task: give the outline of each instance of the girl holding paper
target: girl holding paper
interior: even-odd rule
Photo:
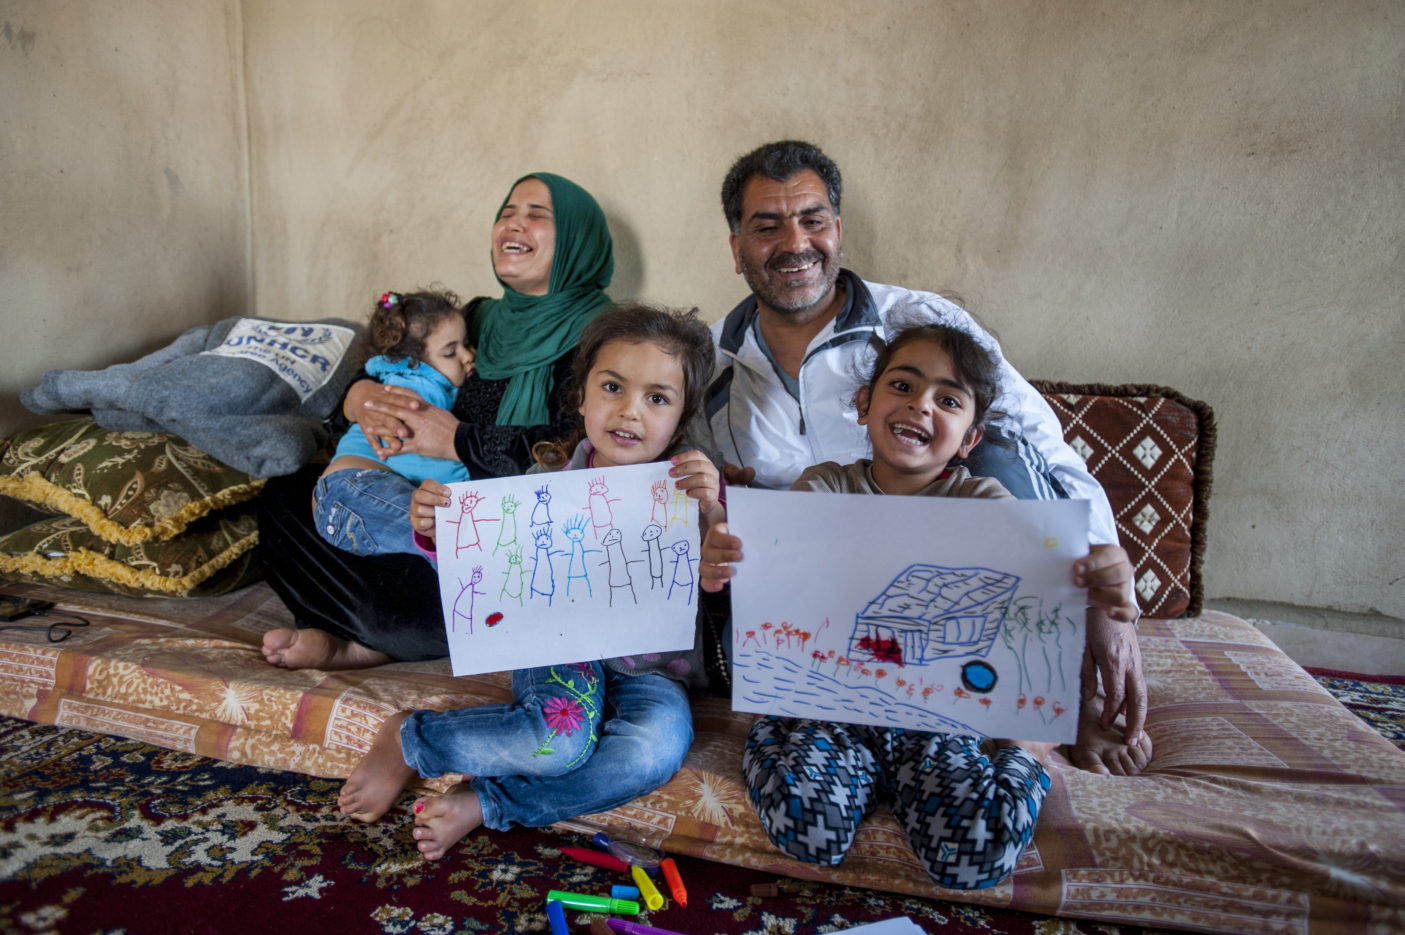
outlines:
[[[518,670],[513,673],[514,702],[445,712],[421,711],[389,717],[338,797],[342,813],[369,822],[385,814],[412,776],[434,777],[451,772],[473,777],[444,795],[415,802],[417,848],[428,859],[437,859],[479,824],[501,831],[514,825],[539,826],[619,806],[665,783],[681,765],[693,737],[687,686],[705,683],[701,654],[695,649]],[[712,365],[713,343],[707,328],[694,315],[634,305],[606,312],[585,326],[574,365],[572,386],[585,437],[538,452],[540,470],[593,469],[669,460],[676,487],[697,500],[703,529],[725,519],[719,471],[705,455],[682,444],[683,430],[698,407]],[[435,507],[449,507],[448,488],[429,479],[415,493],[410,513],[419,545],[432,547]]]
[[[997,740],[988,754],[978,737],[767,716],[754,724],[742,763],[748,793],[772,842],[789,855],[806,862],[837,864],[843,860],[863,819],[884,795],[935,883],[952,888],[984,888],[1010,875],[1029,840],[1050,782],[1044,766],[1056,743]],[[979,444],[998,390],[996,360],[965,332],[939,324],[922,324],[899,331],[879,352],[870,379],[855,395],[860,424],[867,426],[874,458],[843,466],[831,462],[808,467],[791,489],[847,493],[1004,498],[1012,496],[994,479],[972,477],[965,467],[951,464]],[[1089,602],[1117,619],[1136,620],[1137,610],[1127,597],[1132,568],[1123,549],[1104,545],[1073,565],[1074,584],[1088,589]],[[742,558],[742,544],[722,523],[711,526],[702,547],[702,588],[719,591]]]

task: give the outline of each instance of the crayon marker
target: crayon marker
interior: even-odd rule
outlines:
[[[673,897],[682,907],[686,907],[687,901],[687,893],[675,862],[670,856],[661,862],[661,868]]]
[[[775,882],[751,884],[750,891],[751,896],[764,898],[797,893],[803,888],[799,880],[787,879],[780,879]]]
[[[620,935],[682,935],[677,932],[623,920],[607,919],[605,923],[609,930]]]
[[[578,861],[623,873],[627,873],[629,868],[626,862],[610,854],[585,848],[567,847],[561,847],[560,851],[564,855]]]
[[[639,901],[641,894],[639,889],[633,886],[619,885],[611,885],[611,895],[613,898]]]
[[[546,905],[546,912],[552,935],[568,935],[568,929],[563,908],[561,902],[557,900],[547,900]]]
[[[635,915],[640,913],[640,905],[636,902],[608,897],[554,890],[549,890],[546,899],[560,902],[563,907],[586,911],[608,912]]]
[[[656,887],[642,868],[636,865],[630,868],[631,875],[636,885],[640,890],[643,901],[651,911],[662,907],[664,900]]]
[[[590,929],[591,935],[615,935],[614,930],[609,927],[605,918],[597,915],[591,917],[590,924]]]

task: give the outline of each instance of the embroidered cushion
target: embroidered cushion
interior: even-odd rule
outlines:
[[[55,584],[80,590],[114,592],[119,594],[194,597],[221,594],[251,584],[262,576],[253,552],[258,538],[254,505],[249,503],[194,521],[182,534],[173,538],[127,545],[110,542],[97,535],[83,521],[67,516],[47,517],[0,538],[0,575],[13,579]]]
[[[1215,441],[1215,421],[1211,407],[1164,387],[1144,385],[1083,385],[1033,381],[1057,414],[1063,426],[1065,439],[1086,463],[1109,497],[1122,544],[1134,564],[1134,583],[1143,614],[1163,618],[1199,615],[1203,602],[1202,568]]]
[[[100,428],[92,418],[84,416],[21,432],[0,445],[0,493],[15,497],[42,511],[64,514],[82,522],[96,535],[111,542],[128,546],[171,538],[181,533],[191,522],[214,512],[255,498],[265,481],[226,466],[174,435],[136,431],[111,431]]]

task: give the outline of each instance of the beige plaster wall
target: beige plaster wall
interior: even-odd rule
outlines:
[[[5,221],[0,277],[30,298],[62,286],[62,323],[79,296],[97,297],[109,327],[130,343],[84,339],[60,362],[54,356],[73,336],[54,326],[4,387],[26,385],[44,366],[110,363],[177,331],[129,291],[145,275],[165,276],[220,300],[204,321],[238,309],[294,318],[360,314],[380,291],[438,280],[466,294],[494,291],[486,247],[492,215],[512,180],[529,170],[558,170],[592,189],[610,217],[619,259],[613,294],[698,306],[719,318],[745,293],[731,263],[716,192],[731,158],[765,140],[797,135],[820,143],[844,168],[847,264],[869,278],[962,293],[1026,375],[1084,382],[1161,382],[1212,404],[1221,422],[1207,573],[1209,593],[1404,616],[1405,439],[1398,360],[1405,348],[1401,219],[1405,214],[1405,7],[1392,2],[977,2],[661,3],[639,0],[389,3],[366,0],[251,0],[190,8],[173,0],[142,5],[14,4],[34,38],[0,43],[0,78],[28,119],[48,121],[23,155],[8,141],[30,183],[67,198],[85,218],[50,218],[32,201],[24,234]],[[187,228],[164,218],[166,164],[191,188],[189,152],[205,175],[212,227]],[[110,45],[149,49],[141,91],[122,99],[100,65],[127,61],[106,44],[114,29],[127,37]],[[74,125],[112,114],[97,143],[118,157],[73,156]],[[65,68],[43,57],[45,41],[78,45],[91,61]],[[65,159],[91,181],[74,190],[44,175]],[[193,234],[233,230],[217,264]],[[94,213],[105,219],[102,238],[83,231]],[[239,171],[249,151],[248,198]]]
[[[245,114],[240,66],[243,36],[238,2],[57,2],[53,0],[0,1],[0,279],[0,434],[43,422],[18,404],[18,393],[51,368],[98,368],[146,354],[192,326],[246,311],[251,308]],[[11,501],[0,503],[0,517],[14,515]]]

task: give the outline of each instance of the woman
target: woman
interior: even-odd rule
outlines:
[[[476,479],[522,473],[531,462],[531,445],[568,434],[575,418],[565,391],[575,345],[586,322],[612,302],[605,292],[613,273],[612,241],[603,212],[590,194],[564,177],[535,172],[518,180],[501,206],[492,233],[492,262],[504,293],[500,299],[474,299],[465,309],[470,341],[477,346],[476,370],[465,382],[451,411],[429,406],[410,390],[361,379],[348,390],[341,415],[357,423],[381,456],[404,450],[461,460]],[[263,653],[271,664],[292,668],[359,668],[388,662],[438,658],[448,654],[435,569],[418,555],[356,556],[328,545],[308,524],[307,506],[317,467],[290,476],[270,479],[260,499],[260,553],[267,579],[294,614],[296,628],[280,628],[264,635]]]

